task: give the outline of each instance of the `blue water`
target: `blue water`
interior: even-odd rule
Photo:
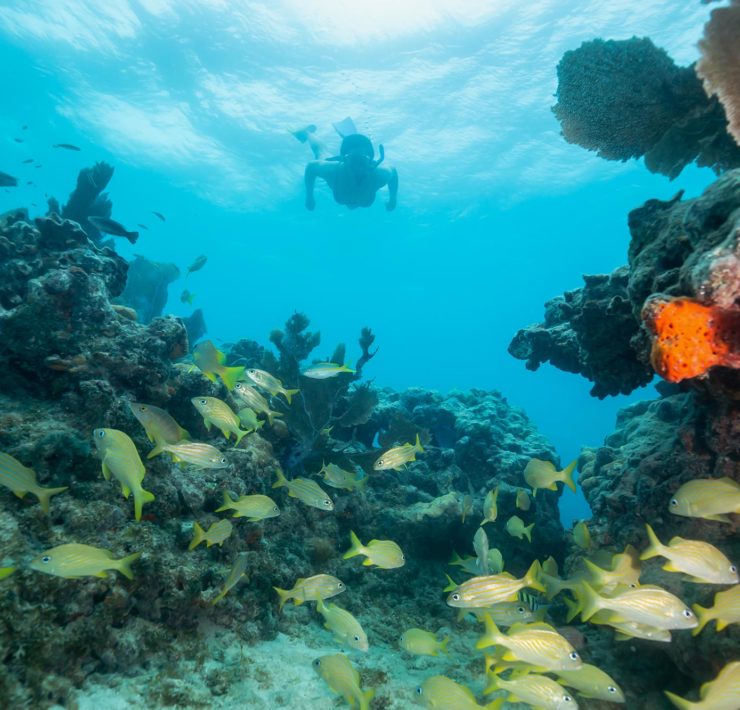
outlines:
[[[587,381],[546,366],[534,374],[508,355],[506,347],[518,328],[542,319],[544,301],[582,284],[581,274],[610,271],[626,261],[628,211],[650,198],[669,198],[681,189],[694,196],[713,179],[709,170],[688,169],[675,181],[649,174],[640,161],[609,163],[564,142],[550,110],[556,85],[555,67],[562,53],[596,36],[618,39],[648,35],[680,64],[691,63],[709,8],[696,2],[677,4],[672,0],[568,3],[542,2],[387,2],[292,1],[218,3],[175,0],[35,2],[17,0],[0,6],[0,64],[3,68],[0,169],[22,179],[20,188],[0,191],[0,210],[37,203],[32,209],[45,213],[45,193],[66,201],[80,168],[104,159],[117,167],[109,189],[116,219],[130,226],[142,221],[150,227],[134,247],[120,243],[121,252],[177,263],[183,269],[200,253],[208,254],[208,266],[187,280],[216,343],[247,337],[263,342],[295,310],[305,311],[323,335],[319,354],[329,355],[338,341],[347,341],[350,360],[360,354],[353,346],[362,326],[372,326],[381,350],[365,371],[378,385],[496,389],[525,410],[557,448],[564,463],[578,455],[581,445],[600,445],[628,398],[592,399]],[[387,162],[398,168],[401,186],[397,211],[386,213],[383,193],[372,208],[351,212],[334,204],[327,189],[319,187],[315,213],[303,208],[302,173],[311,153],[288,133],[310,120],[331,149],[339,146],[330,124],[348,115],[386,150]],[[562,503],[564,522],[589,515],[584,501],[566,491]],[[186,316],[192,308],[179,302],[183,281],[173,284],[168,312]],[[80,153],[50,148],[59,142],[78,144]],[[43,164],[41,169],[21,163],[30,156]],[[150,213],[154,209],[167,215],[164,224]]]

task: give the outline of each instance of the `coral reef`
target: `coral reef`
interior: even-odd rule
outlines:
[[[674,178],[691,162],[710,167],[718,173],[740,165],[740,148],[725,129],[726,119],[722,104],[715,98],[707,97],[693,67],[677,67],[664,50],[655,46],[650,38],[634,38],[619,41],[595,39],[565,53],[558,66],[557,104],[553,108],[566,140],[596,152],[603,158],[623,161],[644,156],[647,168]]]

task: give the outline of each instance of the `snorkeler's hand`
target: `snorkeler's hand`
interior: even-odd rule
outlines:
[[[387,202],[386,206],[386,210],[389,211],[393,211],[396,207],[396,199],[392,199]]]
[[[307,195],[306,198],[305,205],[307,210],[312,211],[313,211],[316,205],[315,198],[311,195]]]

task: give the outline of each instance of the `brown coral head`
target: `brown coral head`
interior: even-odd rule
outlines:
[[[740,368],[740,308],[725,309],[702,304],[690,298],[668,298],[661,296],[653,296],[647,300],[642,309],[642,319],[653,337],[651,353],[651,363],[656,372],[669,382],[678,382],[704,375],[711,367],[720,366]]]

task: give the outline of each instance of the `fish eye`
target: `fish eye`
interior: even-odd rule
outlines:
[[[617,689],[613,686],[608,686],[607,689],[608,692],[613,694],[617,692]]]
[[[572,697],[568,695],[564,695],[563,697],[563,701],[567,703],[569,703],[573,701]]]
[[[461,598],[460,594],[456,593],[455,593],[451,595],[451,599],[454,601],[459,601]]]
[[[51,561],[51,557],[47,555],[41,558],[41,561],[44,563],[48,563]]]
[[[207,400],[204,398],[202,398],[199,400],[201,405],[205,405],[207,404]]]
[[[359,642],[360,640],[360,639],[359,635],[354,635],[354,637],[353,637],[356,642]]]
[[[380,466],[380,465],[384,465],[384,459],[381,458],[375,463]]]
[[[145,405],[140,405],[139,407],[139,411],[145,411],[149,408]]]
[[[636,589],[638,585],[634,582],[629,584],[629,587],[633,589]]]
[[[574,651],[569,654],[569,658],[574,661],[577,661],[579,658],[579,654],[576,652]]]
[[[527,611],[526,610],[523,606],[519,606],[517,609],[517,612],[521,614],[523,614]]]
[[[415,689],[416,694],[420,696],[423,694],[423,690],[421,686],[417,686],[416,691]]]
[[[343,582],[339,581],[337,585],[338,589],[340,589],[340,590],[345,588],[345,586]]]
[[[315,659],[313,662],[313,666],[317,668],[320,667],[321,663],[320,659]]]
[[[330,499],[326,499],[325,498],[324,503],[326,506],[330,506],[332,503]]]
[[[675,507],[678,505],[678,500],[674,498],[670,500],[670,506]]]
[[[225,464],[227,463],[227,459],[226,457],[221,457],[220,462],[220,463]]]
[[[99,430],[97,434],[98,438],[104,438],[105,436],[106,435],[104,430],[102,429],[100,430]]]
[[[729,567],[731,573],[735,573],[737,572],[737,568],[734,564]]]
[[[693,617],[693,615],[692,611],[688,609],[684,609],[683,613],[684,617],[689,618]]]
[[[272,510],[274,511],[272,512],[278,512],[279,510],[277,505],[275,505]]]

